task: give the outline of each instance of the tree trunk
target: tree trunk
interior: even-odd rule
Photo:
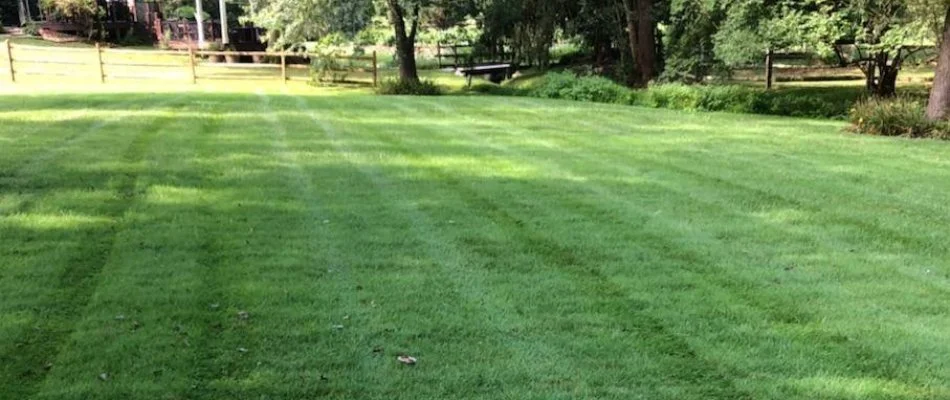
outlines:
[[[655,78],[656,74],[656,51],[655,24],[653,16],[654,0],[637,0],[637,22],[638,28],[636,57],[640,73],[640,82],[645,85]]]
[[[948,7],[945,19],[938,60],[937,68],[935,72],[933,87],[931,91],[927,111],[927,117],[932,120],[946,119],[950,105],[950,7]]]
[[[405,11],[398,0],[387,0],[389,11],[390,20],[394,28],[396,47],[396,54],[398,59],[400,76],[400,80],[406,82],[419,82],[419,79],[415,55],[415,39],[418,27],[419,11],[418,7],[413,8],[412,23],[411,27],[407,33],[405,22]]]
[[[17,0],[18,11],[20,26],[25,26],[30,20],[30,14],[29,5],[25,2],[28,0]]]
[[[902,61],[900,52],[889,64],[889,58],[887,53],[882,51],[867,61],[867,67],[863,71],[866,75],[866,87],[869,93],[877,97],[891,97],[896,95],[896,84]]]
[[[626,27],[631,56],[634,61],[633,75],[629,76],[628,83],[633,86],[641,86],[645,84],[642,80],[642,75],[640,71],[638,52],[639,34],[637,15],[633,2],[638,0],[623,0],[626,19]]]

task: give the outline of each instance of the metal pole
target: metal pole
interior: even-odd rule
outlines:
[[[229,44],[229,39],[228,26],[226,4],[226,0],[219,0],[220,15],[221,37],[222,42],[225,46]]]
[[[198,43],[198,48],[205,48],[205,39],[204,24],[203,13],[202,0],[196,0],[196,10],[195,12],[197,25]]]

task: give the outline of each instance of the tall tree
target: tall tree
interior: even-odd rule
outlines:
[[[392,0],[386,0],[388,8],[390,21],[394,28],[396,47],[396,54],[398,59],[400,80],[407,82],[419,82],[419,79],[415,55],[415,46],[420,20],[422,4],[418,1]]]
[[[17,0],[18,13],[20,25],[24,26],[32,20],[31,12],[30,7],[28,0]]]
[[[670,7],[670,18],[664,41],[666,52],[665,67],[660,80],[690,83],[700,82],[706,79],[720,63],[716,60],[714,50],[713,37],[725,17],[723,10],[715,0],[680,0],[671,2]]]
[[[645,85],[656,77],[656,66],[657,62],[656,55],[656,21],[654,17],[654,0],[623,0],[626,14],[626,28],[628,35],[628,42],[635,61],[635,74],[634,84],[640,86]]]
[[[939,54],[933,87],[931,90],[927,111],[927,117],[932,120],[946,119],[950,110],[950,3],[944,7],[946,8],[942,34],[940,42]]]

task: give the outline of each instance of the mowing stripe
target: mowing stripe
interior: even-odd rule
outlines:
[[[621,291],[619,287],[607,281],[596,269],[591,258],[583,258],[574,249],[563,247],[559,243],[548,240],[545,235],[525,229],[525,222],[502,209],[499,205],[458,181],[455,176],[441,172],[438,181],[447,183],[452,192],[457,193],[462,201],[468,202],[471,209],[481,210],[489,219],[515,233],[514,241],[519,244],[522,252],[540,258],[545,265],[556,267],[576,280],[589,282],[593,292],[610,297],[614,305],[626,304],[624,315],[605,313],[604,318],[612,319],[617,326],[629,326],[629,312],[633,312],[641,324],[630,327],[626,334],[633,343],[648,343],[653,349],[638,348],[638,350],[650,354],[662,354],[671,360],[690,355],[682,360],[694,365],[700,362],[684,342],[676,342],[676,335],[668,335],[659,323],[640,311],[646,307]],[[473,285],[473,279],[480,279],[477,273],[454,279],[459,287],[475,286],[481,288],[476,296],[470,296],[470,301],[493,297],[485,291],[486,284]],[[568,354],[552,354],[556,364],[576,364],[581,360],[571,360]],[[686,383],[695,380],[699,376],[681,373],[671,374]],[[736,393],[735,389],[724,376],[720,375],[720,380],[725,383],[722,393]],[[377,135],[382,141],[399,146],[396,135]],[[714,367],[701,367],[701,376],[715,376]],[[410,147],[401,145],[400,150],[411,153],[415,151]],[[404,116],[410,110],[395,103],[395,107],[402,110]],[[423,220],[424,216],[413,215],[413,220]],[[463,265],[461,260],[446,265]],[[314,117],[315,123],[324,124],[318,118]],[[429,237],[425,232],[415,236]],[[492,310],[491,314],[498,314],[499,310]],[[446,233],[440,233],[439,237],[445,237]],[[627,348],[637,348],[635,344]],[[390,101],[387,106],[394,105]],[[608,313],[613,311],[603,310]]]
[[[593,248],[581,249],[565,245],[551,239],[545,231],[530,229],[533,224],[516,216],[517,210],[510,209],[493,198],[487,197],[472,185],[465,184],[448,171],[436,171],[443,182],[462,195],[462,199],[470,204],[470,208],[482,210],[494,221],[516,233],[516,241],[521,247],[523,252],[532,252],[544,258],[546,265],[560,269],[581,281],[590,281],[600,295],[609,297],[612,304],[626,304],[626,307],[617,307],[624,313],[612,312],[602,316],[613,320],[617,325],[629,326],[633,343],[648,344],[650,348],[639,348],[642,352],[667,357],[691,366],[689,370],[674,366],[678,373],[670,373],[671,380],[682,379],[685,384],[694,383],[698,379],[712,379],[721,382],[716,387],[722,389],[718,396],[731,396],[744,397],[729,377],[734,373],[722,371],[722,367],[697,355],[687,341],[667,329],[664,323],[649,314],[649,306],[642,300],[630,295],[631,291],[604,275],[598,264],[611,259],[607,254],[595,254]],[[557,210],[546,208],[535,211],[571,220],[578,220],[583,217],[574,212],[585,208],[579,202],[576,207],[562,207]],[[566,179],[572,180],[580,178],[551,162],[538,160],[544,169]],[[397,108],[401,115],[413,115],[418,109],[409,108],[400,101],[389,101],[384,105]],[[452,133],[422,126],[424,131],[452,140]],[[590,190],[600,196],[611,195],[596,186],[590,186]],[[409,146],[402,146],[404,152],[422,155]],[[384,135],[379,138],[397,144],[396,139]],[[482,141],[487,147],[498,149],[498,145]],[[475,137],[469,133],[462,131],[463,136]],[[509,149],[501,148],[500,151],[507,153]],[[692,369],[694,375],[685,372]],[[534,157],[523,155],[527,160]],[[537,249],[545,249],[540,254]]]
[[[102,269],[109,262],[117,234],[124,228],[126,213],[136,200],[138,193],[136,186],[141,172],[137,166],[141,163],[155,134],[162,125],[155,123],[138,132],[123,154],[121,159],[128,169],[115,175],[109,185],[115,197],[101,207],[101,214],[112,221],[101,228],[84,231],[74,253],[65,266],[59,278],[58,288],[50,297],[39,301],[37,309],[50,310],[52,314],[42,318],[34,313],[32,322],[26,324],[17,345],[4,349],[0,356],[0,382],[7,382],[1,385],[12,389],[2,392],[2,398],[17,399],[27,398],[36,392],[50,369],[43,366],[52,364],[58,352],[67,351],[64,345],[97,287]]]
[[[547,367],[549,375],[570,379],[567,370],[573,368],[571,364],[562,362],[567,356],[554,347],[522,337],[513,337],[507,332],[517,331],[523,322],[516,320],[515,306],[490,290],[491,286],[480,272],[468,260],[478,258],[445,238],[447,234],[412,202],[404,202],[405,195],[399,195],[399,185],[393,182],[380,171],[361,162],[360,152],[349,147],[346,143],[354,132],[340,133],[337,127],[325,120],[317,111],[298,96],[295,100],[299,110],[309,117],[325,134],[341,157],[358,170],[376,187],[382,204],[387,204],[405,217],[412,237],[423,241],[423,250],[430,261],[440,267],[440,276],[445,278],[452,291],[458,295],[464,303],[477,307],[479,320],[472,323],[495,326],[492,331],[508,336],[498,343],[507,349],[501,353],[508,354],[512,360],[531,360]],[[503,360],[492,360],[503,364]]]
[[[62,156],[66,151],[79,145],[90,138],[97,136],[106,127],[122,120],[128,116],[120,112],[111,117],[99,120],[92,124],[89,128],[64,137],[59,143],[36,156],[26,161],[19,167],[0,176],[0,193],[6,192],[22,194],[24,191],[18,187],[31,180],[31,176],[44,169],[51,168],[54,160]],[[36,199],[44,193],[55,188],[47,187],[37,191],[27,191],[28,195],[21,199],[13,206],[6,210],[0,208],[0,217],[21,213],[27,213],[35,204]],[[162,108],[169,104],[179,101],[185,94],[179,94],[173,98],[156,104],[148,108],[157,109]],[[80,110],[77,114],[85,113],[87,110]]]
[[[765,312],[772,314],[771,310],[783,310],[769,317],[769,320],[783,322],[787,320],[787,315],[795,314],[798,307],[796,302],[774,296],[763,304],[758,299],[742,296],[744,301],[751,305],[755,305]],[[612,161],[608,158],[599,159],[588,156],[583,151],[576,154],[566,154],[562,157],[542,159],[535,157],[539,163],[545,163],[545,160],[554,159],[565,161],[571,159],[579,159],[591,164],[600,164],[602,168],[609,170],[617,170],[623,175],[640,175],[640,171],[631,171],[626,168],[619,168],[625,163],[620,161]],[[855,343],[849,343],[852,350],[844,353],[850,353],[854,358],[852,364],[866,373],[875,375],[882,374],[879,370],[880,365],[876,365],[860,362],[860,360],[881,359],[881,354],[870,353],[863,345]],[[712,238],[701,231],[691,227],[678,226],[670,221],[667,226],[671,231],[684,230],[684,235],[695,238],[699,237],[708,242],[712,243],[721,242],[707,247],[722,251],[730,248],[727,244]],[[724,287],[732,287],[734,293],[739,294],[743,293],[742,288],[756,283],[730,273],[726,266],[718,266],[729,275],[729,279],[718,279],[713,276],[713,282],[718,282]],[[599,200],[608,199],[620,204],[631,204],[629,200],[622,197],[618,197],[610,191],[595,184],[592,189],[597,195]],[[722,203],[711,203],[702,199],[696,199],[693,194],[683,193],[684,197],[696,201],[712,205],[740,218],[749,219],[751,223],[761,225],[762,221],[751,220],[747,215],[726,208]],[[805,241],[819,245],[822,241],[798,235],[773,225],[768,227],[772,230],[801,237]],[[718,255],[718,259],[742,259],[745,254],[737,253]],[[644,242],[648,243],[669,241],[669,239],[658,236]],[[699,258],[685,259],[683,265],[701,263]],[[524,158],[532,158],[532,154],[517,152],[518,156]],[[893,378],[892,373],[884,372],[881,378]],[[945,290],[944,286],[930,284],[937,290]],[[933,292],[929,294],[946,298],[945,293],[939,294]],[[669,218],[659,217],[652,217],[658,222]],[[640,218],[651,218],[649,214],[641,213]],[[548,169],[556,169],[557,165],[548,165]],[[803,316],[808,314],[801,310],[796,312]],[[831,250],[835,249],[830,246],[818,246]],[[664,164],[663,168],[674,168],[676,167]],[[578,203],[576,208],[582,209],[583,203]],[[742,187],[741,190],[753,190],[753,188]],[[453,116],[460,114],[449,110]],[[472,137],[476,139],[489,140],[485,138]],[[572,142],[576,145],[583,147],[580,143]],[[675,252],[680,254],[685,248]],[[603,211],[612,212],[608,208]],[[497,149],[498,145],[490,146]],[[598,201],[590,204],[600,204]],[[582,164],[573,163],[577,166]]]

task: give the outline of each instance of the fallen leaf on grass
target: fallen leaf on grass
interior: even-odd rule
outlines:
[[[244,320],[248,320],[249,318],[249,313],[246,311],[239,311],[237,315],[239,319]]]
[[[334,325],[331,327],[335,330],[340,330],[344,329],[344,325]]]
[[[99,374],[98,378],[103,381],[107,381],[109,379],[109,375],[107,373],[103,372],[104,373]]]
[[[414,357],[406,355],[401,355],[397,357],[398,361],[406,365],[414,365],[417,363],[417,359]]]
[[[237,349],[239,352],[244,353],[248,352],[248,349],[241,347]]]

